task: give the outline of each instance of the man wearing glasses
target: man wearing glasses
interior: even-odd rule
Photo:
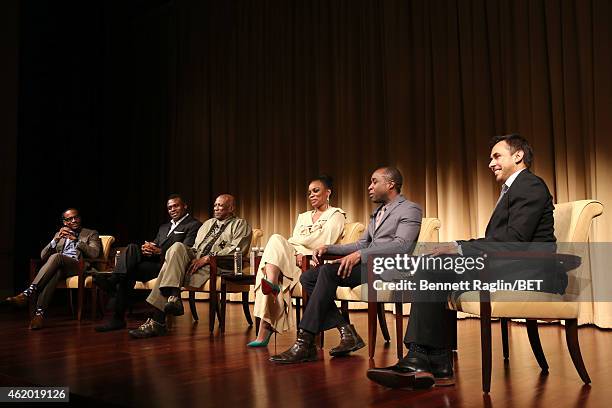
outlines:
[[[6,302],[22,307],[27,305],[31,296],[38,294],[36,312],[30,323],[30,330],[42,329],[45,311],[51,299],[58,282],[63,278],[78,275],[79,261],[80,257],[92,259],[97,258],[100,254],[102,245],[97,231],[81,227],[81,218],[77,209],[69,208],[62,215],[63,225],[50,242],[41,252],[41,259],[44,263],[29,287],[24,291],[16,296],[7,298]]]

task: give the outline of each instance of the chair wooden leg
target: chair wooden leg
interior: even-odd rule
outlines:
[[[188,299],[191,313],[194,321],[199,321],[199,317],[198,317],[196,305],[195,301],[195,297],[196,293],[192,291],[188,291]]]
[[[71,315],[73,319],[76,317],[74,308],[73,293],[73,289],[68,289],[69,301],[69,306]]]
[[[341,300],[341,313],[343,317],[348,324],[350,324],[349,306],[349,302],[346,300]]]
[[[249,326],[253,326],[253,321],[251,315],[249,305],[249,292],[242,292],[242,305],[244,314],[246,319]]]
[[[483,393],[490,393],[492,362],[491,327],[491,314],[490,303],[480,303],[481,314],[480,318],[481,322],[481,353],[482,375]]]
[[[320,332],[319,334],[320,344],[320,348],[324,349],[324,332]]]
[[[537,321],[532,319],[527,319],[526,321],[529,340],[532,350],[537,361],[543,372],[547,374],[549,367],[546,360],[541,344],[538,331]]]
[[[80,284],[77,290],[77,320],[80,322],[82,319],[83,308],[84,298],[84,289]]]
[[[96,318],[97,312],[97,306],[98,300],[97,293],[97,289],[95,286],[90,289],[91,293],[91,319],[93,322]]]
[[[577,319],[566,319],[565,324],[566,340],[568,349],[573,363],[580,377],[585,384],[590,384],[591,380],[589,376],[583,361],[579,345],[578,334]]]
[[[218,297],[216,292],[210,292],[209,295],[209,329],[211,333],[215,331],[214,330],[215,321],[218,311],[217,312],[218,302]]]
[[[220,333],[224,333],[225,331],[225,318],[226,314],[227,296],[225,285],[223,285],[220,296],[219,320],[219,325]]]
[[[377,311],[379,323],[383,337],[386,343],[390,342],[390,336],[385,316],[384,303],[377,303]]]
[[[301,299],[296,297],[295,299],[296,313],[296,327],[299,327],[300,322],[301,318]]]
[[[509,357],[508,327],[509,319],[507,318],[502,318],[500,319],[501,331],[502,343],[504,360],[508,361]]]
[[[377,302],[368,302],[368,346],[369,358],[372,359],[374,355],[376,343],[377,329]]]
[[[395,314],[396,338],[398,360],[403,357],[403,304],[400,302],[395,302]]]

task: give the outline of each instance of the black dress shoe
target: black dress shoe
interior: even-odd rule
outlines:
[[[125,320],[121,320],[113,318],[110,321],[103,325],[95,327],[95,331],[98,332],[106,332],[110,331],[119,330],[126,328],[126,324]]]
[[[149,318],[146,322],[136,329],[130,330],[128,332],[131,337],[139,339],[167,335],[167,329],[165,324],[161,324]]]
[[[439,350],[441,351],[428,355],[432,373],[435,379],[436,386],[449,386],[455,384],[455,380],[453,368],[452,352],[449,350]]]
[[[316,346],[314,342],[314,335],[301,329],[300,329],[295,342],[291,348],[280,354],[271,357],[270,361],[277,363],[289,364],[296,363],[315,361],[318,359]]]
[[[346,324],[340,327],[339,326],[340,336],[340,344],[329,351],[330,356],[338,357],[347,355],[351,352],[358,350],[366,346],[361,337],[358,334],[352,324]]]
[[[167,302],[164,307],[164,312],[169,315],[180,316],[184,314],[184,309],[182,301],[180,297],[176,296],[169,296]]]
[[[408,356],[398,362],[396,365],[383,368],[372,368],[367,371],[367,378],[377,383],[390,388],[401,388],[424,389],[432,387],[435,382],[431,369],[427,355],[419,352],[415,352],[411,351]]]

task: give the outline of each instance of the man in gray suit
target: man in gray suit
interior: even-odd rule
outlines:
[[[317,333],[336,327],[340,333],[340,344],[330,350],[330,356],[343,356],[366,346],[354,327],[346,322],[337,308],[334,301],[338,286],[356,287],[362,283],[361,264],[366,265],[368,256],[375,254],[411,253],[419,235],[423,210],[418,205],[405,199],[401,194],[403,179],[401,174],[396,168],[384,167],[376,170],[372,175],[368,190],[371,201],[380,204],[372,215],[367,229],[362,238],[354,243],[343,245],[330,245],[321,247],[313,251],[313,259],[318,266],[307,271],[299,279],[308,294],[309,301],[300,324],[297,339],[292,347],[279,355],[272,356],[270,360],[279,363],[296,363],[317,360],[317,351],[313,338]],[[319,257],[324,254],[339,255],[344,257],[330,263],[320,265]]]
[[[69,208],[62,215],[63,227],[56,233],[51,241],[41,252],[41,259],[44,263],[29,287],[23,292],[13,297],[6,298],[6,302],[21,306],[27,305],[31,296],[38,294],[37,306],[35,314],[30,323],[30,330],[42,329],[44,313],[52,297],[54,291],[61,278],[78,275],[79,262],[81,258],[95,259],[100,255],[102,245],[97,231],[81,227],[81,218],[77,209]],[[86,261],[84,265],[86,269],[90,266]]]

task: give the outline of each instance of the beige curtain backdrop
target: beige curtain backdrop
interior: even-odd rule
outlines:
[[[348,212],[348,220],[366,222],[373,207],[365,193],[371,171],[379,164],[398,166],[405,178],[404,195],[423,206],[424,216],[441,218],[441,241],[482,236],[499,192],[488,168],[488,139],[494,135],[518,131],[532,142],[536,156],[533,171],[546,181],[557,203],[593,197],[605,203],[604,215],[593,223],[592,241],[612,242],[612,190],[610,182],[612,143],[612,53],[608,50],[612,41],[612,5],[607,1],[390,1],[241,1],[209,3],[183,0],[175,2],[176,53],[170,57],[172,81],[170,93],[174,110],[168,144],[169,186],[191,197],[195,215],[205,220],[215,195],[227,191],[239,197],[239,214],[266,232],[264,240],[273,233],[288,235],[298,214],[308,207],[305,192],[309,178],[323,172],[336,178],[332,203]],[[612,328],[612,304],[606,303],[585,306],[580,321]],[[594,283],[605,278],[606,270],[595,270]]]

